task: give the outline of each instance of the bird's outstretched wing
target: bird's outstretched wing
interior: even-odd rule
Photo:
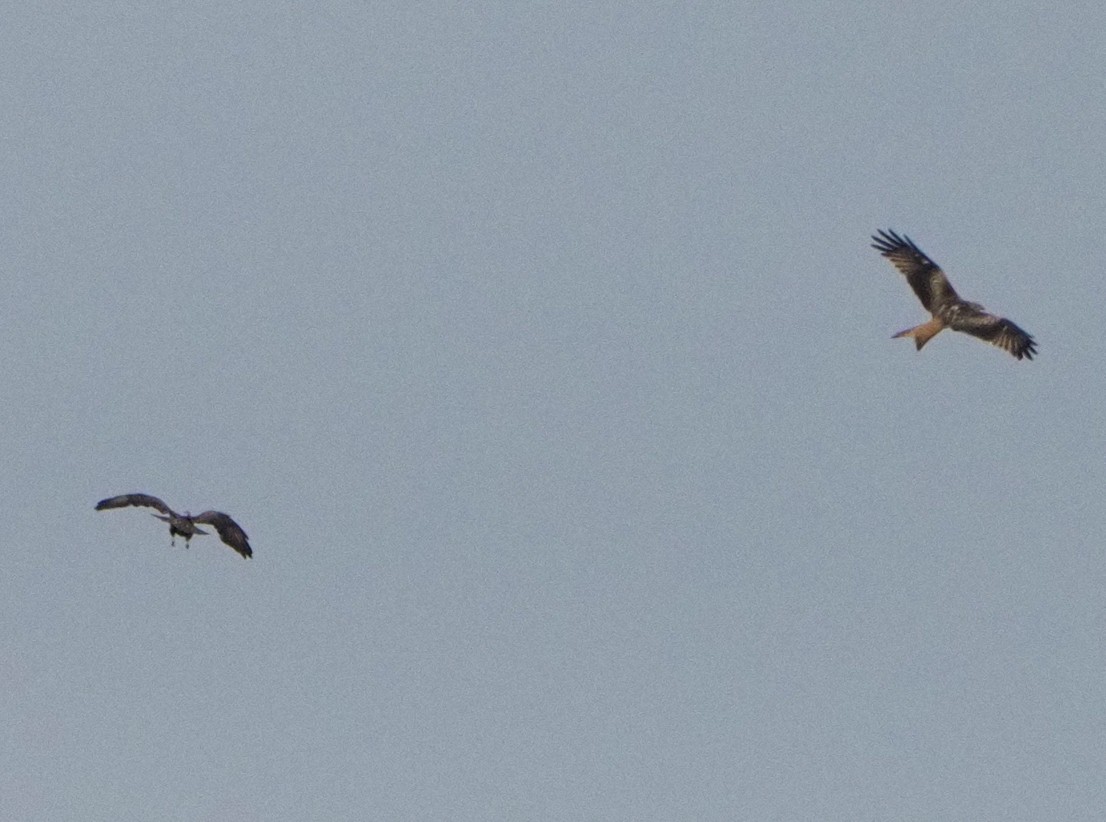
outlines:
[[[941,306],[960,300],[943,271],[906,236],[901,236],[892,230],[885,231],[879,230],[877,235],[872,235],[872,246],[886,258],[904,275],[926,310],[935,313]]]
[[[1032,360],[1037,351],[1033,337],[1011,321],[977,308],[972,304],[966,303],[961,305],[951,318],[947,327],[973,335],[1009,352],[1019,360],[1024,358]]]
[[[174,513],[161,499],[150,495],[139,493],[134,493],[108,498],[96,503],[95,510],[100,510],[132,506],[141,506],[152,507],[165,514],[170,515]]]
[[[245,558],[251,558],[253,553],[248,541],[248,537],[245,531],[227,514],[216,511],[206,511],[192,518],[193,522],[212,525],[216,530],[221,540],[240,554]]]

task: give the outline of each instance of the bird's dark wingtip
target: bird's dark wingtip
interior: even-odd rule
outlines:
[[[877,234],[870,235],[873,242],[871,246],[885,256],[901,248],[915,248],[909,238],[905,238],[893,230],[877,229]]]

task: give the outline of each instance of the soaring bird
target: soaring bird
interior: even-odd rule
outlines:
[[[951,285],[944,272],[906,236],[901,236],[893,231],[879,230],[878,236],[872,235],[873,246],[903,274],[923,305],[932,315],[932,319],[921,325],[896,333],[892,338],[913,337],[917,351],[945,327],[973,335],[1007,351],[1019,360],[1024,358],[1031,360],[1037,352],[1034,338],[1010,320],[988,313],[980,304],[962,300]]]
[[[133,493],[105,499],[96,504],[95,509],[101,510],[133,506],[153,507],[162,513],[151,515],[168,523],[173,546],[177,535],[184,537],[187,548],[191,538],[195,535],[206,535],[210,533],[196,526],[199,524],[207,524],[214,527],[222,541],[247,559],[253,557],[246,532],[227,514],[217,511],[206,511],[194,516],[187,513],[179,514],[170,509],[160,498],[140,493]]]

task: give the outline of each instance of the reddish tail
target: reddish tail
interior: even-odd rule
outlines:
[[[942,330],[944,325],[935,317],[921,325],[897,333],[891,338],[911,337],[915,340],[916,350],[921,350],[924,345],[938,333]]]

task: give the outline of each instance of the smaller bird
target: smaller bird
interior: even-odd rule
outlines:
[[[210,533],[196,526],[198,524],[208,524],[215,528],[221,540],[245,558],[251,558],[253,553],[244,530],[227,514],[217,511],[209,511],[193,516],[188,513],[178,514],[168,507],[165,502],[156,497],[141,493],[133,493],[105,499],[96,504],[95,509],[102,510],[132,506],[142,506],[156,508],[162,514],[151,514],[157,518],[168,523],[173,546],[177,535],[184,537],[187,548],[192,537],[196,535],[207,535]]]
[[[943,271],[906,236],[900,236],[896,232],[879,230],[878,236],[872,235],[872,246],[893,264],[905,277],[924,307],[932,314],[932,319],[923,324],[897,333],[892,338],[913,337],[917,351],[945,327],[975,336],[1007,351],[1020,361],[1023,357],[1031,361],[1037,352],[1034,338],[1010,320],[988,313],[980,304],[963,300],[957,294]]]

